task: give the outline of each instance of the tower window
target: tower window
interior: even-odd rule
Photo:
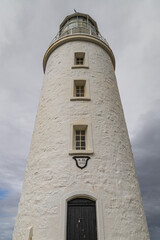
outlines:
[[[93,152],[93,148],[91,132],[91,126],[87,124],[83,123],[80,124],[80,121],[79,124],[72,125],[71,128],[71,134],[70,149],[69,153],[70,155],[77,154],[92,154]]]
[[[73,80],[71,87],[72,86],[71,92],[71,96],[70,100],[73,101],[89,101],[91,100],[90,97],[89,85],[89,81],[87,80]]]
[[[74,132],[73,130],[73,150],[87,150],[88,140],[87,142],[88,138],[87,140],[88,136],[88,125],[75,125],[73,128]]]
[[[75,139],[76,150],[85,150],[86,148],[86,131],[84,130],[76,130]]]
[[[76,53],[75,54],[75,65],[84,65],[85,55],[86,54],[82,52],[78,52]]]
[[[73,96],[76,97],[85,97],[86,93],[85,95],[85,90],[86,80],[74,80],[74,91]]]

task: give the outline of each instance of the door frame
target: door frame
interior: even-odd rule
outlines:
[[[60,235],[62,240],[66,240],[67,228],[67,205],[68,201],[72,200],[72,199],[81,197],[82,198],[87,198],[92,200],[95,201],[96,205],[96,213],[97,231],[97,239],[100,240],[104,240],[104,230],[103,213],[102,209],[103,211],[102,201],[100,197],[100,194],[94,194],[93,192],[87,191],[75,191],[67,194],[63,197],[61,201],[60,214],[60,223],[61,227],[60,230]]]

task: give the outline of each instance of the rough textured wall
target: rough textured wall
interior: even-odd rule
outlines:
[[[78,194],[93,197],[97,203],[98,240],[145,240],[149,239],[147,227],[136,176],[132,153],[124,118],[113,67],[110,59],[107,53],[100,47],[92,43],[80,41],[74,41],[62,45],[55,50],[48,59],[40,101],[28,160],[20,203],[15,228],[13,240],[27,240],[29,227],[33,227],[33,240],[65,240],[66,218],[66,199]],[[89,123],[91,127],[91,131],[94,152],[90,159],[86,168],[82,170],[78,168],[69,153],[70,148],[71,128],[72,123],[81,121]],[[77,79],[83,79],[89,81],[90,95],[91,101],[70,101],[71,96],[72,82]],[[74,62],[74,52],[85,52],[89,69],[81,68],[72,69]]]

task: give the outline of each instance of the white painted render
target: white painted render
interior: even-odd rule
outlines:
[[[29,236],[28,229],[32,229],[33,233],[32,240],[66,240],[66,208],[68,200],[77,196],[86,196],[96,201],[98,232],[98,240],[148,240],[149,236],[138,183],[135,171],[133,157],[127,131],[113,67],[112,62],[107,52],[100,46],[94,43],[86,41],[71,41],[63,44],[55,49],[51,54],[47,62],[42,90],[33,134],[30,152],[28,159],[22,193],[19,205],[17,218],[13,236],[13,240],[30,240],[25,236]],[[88,136],[89,148],[87,153],[92,149],[93,155],[90,151],[90,159],[86,168],[82,170],[77,167],[75,161],[69,153],[73,150],[71,146],[72,138],[72,129],[75,124],[84,124],[89,125],[90,131]],[[87,84],[90,101],[71,101],[72,97],[73,81],[79,79],[86,80]],[[87,66],[90,68],[72,68],[74,64],[74,52],[85,52],[87,60]]]

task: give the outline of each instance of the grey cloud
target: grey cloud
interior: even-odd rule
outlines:
[[[13,231],[13,227],[15,223],[15,217],[17,213],[17,206],[19,201],[20,193],[15,192],[11,192],[8,197],[7,199],[1,200],[0,217],[0,230],[1,228],[0,236],[0,240],[11,240],[12,233]]]
[[[160,118],[157,114],[160,110],[159,106],[155,111],[151,111],[142,116],[139,122],[139,127],[135,135],[132,140],[133,149],[139,182],[141,190],[148,223],[149,229],[150,231],[151,239],[157,240],[159,239],[160,225],[160,187],[159,189],[160,177],[159,171],[160,167],[160,149],[159,145],[160,141]]]

